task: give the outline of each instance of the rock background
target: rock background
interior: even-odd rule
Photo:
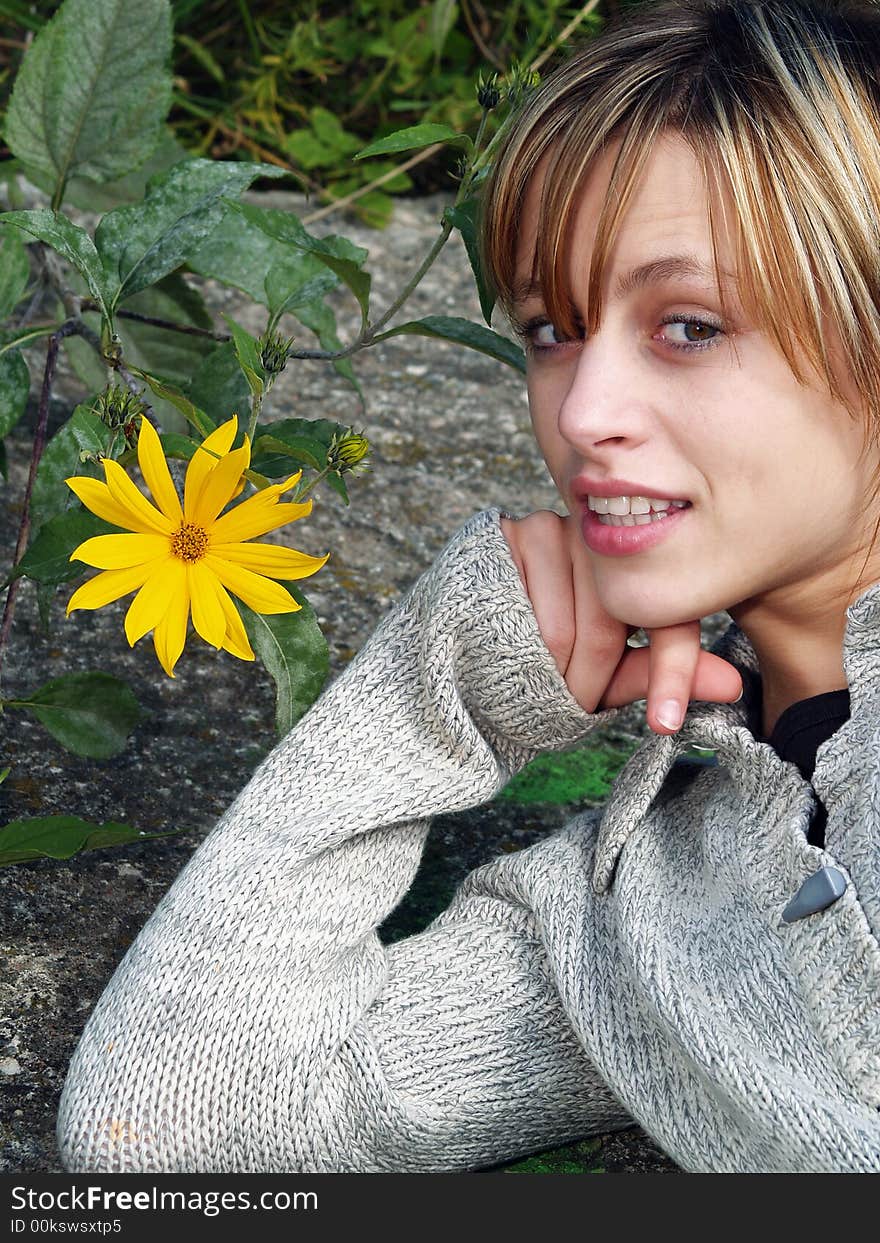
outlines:
[[[96,763],[70,755],[24,714],[6,710],[1,760],[13,770],[0,789],[0,823],[22,816],[68,812],[98,821],[119,819],[149,832],[185,827],[178,837],[86,854],[65,863],[42,861],[0,869],[0,1172],[59,1172],[53,1122],[66,1067],[88,1014],[122,956],[170,883],[274,742],[273,685],[262,668],[213,651],[192,634],[173,681],[160,671],[149,637],[130,651],[121,628],[126,602],[64,618],[68,589],[57,592],[49,636],[40,627],[33,586],[23,584],[3,673],[3,696],[15,697],[63,672],[100,668],[126,679],[150,714],[115,760]],[[311,517],[281,533],[286,543],[314,555],[333,554],[325,569],[301,583],[329,641],[331,679],[337,676],[384,616],[472,513],[498,504],[520,517],[540,507],[565,512],[532,436],[522,375],[479,354],[433,340],[409,337],[381,343],[353,359],[369,403],[365,417],[352,391],[325,362],[292,362],[263,407],[266,417],[327,417],[365,430],[372,447],[372,472],[349,477],[350,507],[319,486]],[[579,807],[523,807],[507,802],[435,819],[423,865],[413,889],[382,930],[387,940],[427,924],[465,873],[501,852],[530,844],[566,822]],[[387,306],[436,236],[445,196],[398,201],[392,225],[381,234],[333,216],[314,226],[315,233],[340,232],[369,248],[376,309]],[[638,1128],[566,1149],[529,1168],[680,1172]],[[463,247],[455,234],[400,316],[401,320],[435,313],[482,319]],[[2,493],[3,565],[10,563],[18,529],[34,412],[7,441],[11,476]],[[226,309],[255,331],[263,330],[265,312],[224,287],[196,279],[212,309]],[[608,741],[632,743],[646,734],[643,703],[624,711]],[[71,376],[60,376],[53,425],[66,418],[83,388]],[[342,340],[351,340],[359,322],[353,302],[343,290],[335,296]],[[275,192],[252,199],[308,215],[308,205],[297,195]],[[723,614],[704,624],[709,642],[728,619]],[[30,356],[35,382],[41,365],[37,351]]]

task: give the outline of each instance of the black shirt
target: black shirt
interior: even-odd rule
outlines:
[[[782,759],[795,763],[805,780],[810,781],[814,772],[817,748],[835,732],[850,716],[850,690],[844,689],[820,694],[791,704],[779,717],[768,740],[758,731],[755,737],[771,746]],[[827,812],[817,795],[817,808],[809,828],[807,839],[813,845],[824,847]]]

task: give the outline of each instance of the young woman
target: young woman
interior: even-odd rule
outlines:
[[[880,13],[876,5],[685,0],[648,6],[576,54],[527,101],[500,154],[485,199],[485,256],[500,295],[526,343],[534,431],[567,513],[482,511],[467,522],[293,731],[275,749],[189,863],[131,948],[90,1019],[72,1063],[58,1115],[62,1158],[72,1171],[428,1171],[477,1169],[589,1134],[640,1124],[685,1170],[706,1171],[880,1171],[880,569],[875,551],[880,391]],[[375,931],[412,882],[433,815],[486,803],[538,752],[570,746],[639,698],[655,733],[621,771],[607,801],[534,846],[479,867],[425,932],[385,948]],[[710,653],[699,649],[700,618],[725,608],[734,620]],[[717,752],[714,768],[675,763],[694,744]],[[634,627],[647,629],[648,649],[625,646]]]

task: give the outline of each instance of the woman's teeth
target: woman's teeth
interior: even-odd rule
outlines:
[[[691,504],[687,501],[669,501],[661,498],[641,497],[600,497],[588,496],[588,505],[597,515],[598,521],[604,525],[625,526],[643,525],[664,520],[669,509],[684,508]]]

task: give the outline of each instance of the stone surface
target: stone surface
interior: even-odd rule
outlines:
[[[125,603],[64,618],[67,587],[54,598],[49,635],[40,626],[33,584],[24,583],[3,671],[3,698],[20,697],[49,678],[73,670],[103,669],[126,679],[149,714],[119,756],[107,762],[85,761],[65,751],[25,713],[6,710],[1,763],[13,769],[0,790],[0,820],[65,811],[94,820],[124,820],[148,832],[183,828],[179,836],[84,855],[63,863],[41,861],[0,869],[0,1172],[58,1172],[53,1122],[65,1069],[88,1014],[120,959],[167,887],[274,742],[273,685],[261,665],[242,662],[191,637],[173,681],[161,673],[148,638],[129,650],[121,627]],[[541,507],[564,511],[531,434],[523,376],[499,363],[439,341],[410,337],[383,342],[353,360],[369,402],[364,416],[353,391],[323,361],[292,364],[269,395],[267,417],[328,417],[365,430],[372,446],[372,472],[351,478],[348,509],[329,489],[318,489],[312,516],[275,537],[316,556],[333,551],[326,568],[301,583],[329,641],[331,678],[343,669],[383,617],[471,513],[498,504],[521,516]],[[419,878],[381,932],[388,940],[424,925],[445,903],[459,878],[498,853],[530,844],[565,822],[578,807],[541,808],[497,804],[435,819]],[[331,216],[315,232],[339,231],[369,248],[376,308],[387,305],[435,237],[445,198],[399,201],[393,223],[383,234]],[[481,322],[464,250],[455,236],[406,306],[400,320],[430,313],[460,315]],[[604,1136],[588,1162],[611,1172],[678,1170],[640,1130]],[[3,565],[12,560],[29,457],[29,428],[23,424],[7,441],[10,468],[2,506]],[[199,280],[211,307],[232,312],[246,325],[261,331],[265,313],[230,290]],[[633,743],[646,733],[643,703],[628,707],[608,741]],[[59,377],[56,424],[84,392],[70,375]],[[351,339],[359,322],[352,300],[342,291],[336,298],[343,341]],[[261,200],[308,214],[296,196],[273,193]],[[727,619],[721,615],[705,623],[707,641]],[[39,349],[30,355],[35,384],[42,365]]]

